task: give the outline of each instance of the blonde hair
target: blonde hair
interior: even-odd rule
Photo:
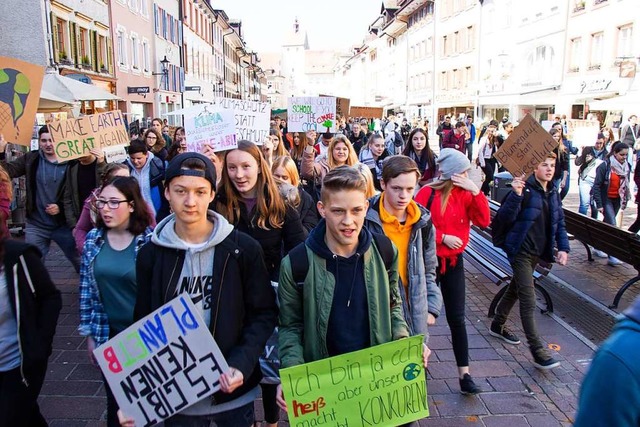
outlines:
[[[444,214],[452,191],[454,187],[453,180],[436,180],[426,185],[432,188],[432,191],[441,191],[441,214],[445,215]]]
[[[357,163],[354,167],[359,171],[364,178],[366,183],[366,195],[367,199],[371,198],[379,192],[375,188],[373,176],[371,171],[365,164],[361,163]]]
[[[1,165],[0,168],[0,185],[4,187],[5,189],[5,193],[10,203],[13,199],[13,188],[12,181],[9,175],[6,171]]]
[[[350,166],[355,166],[358,162],[357,155],[351,143],[346,136],[342,135],[337,135],[330,141],[327,153],[327,163],[329,167],[329,171],[341,165],[337,165],[333,157],[333,151],[335,147],[338,143],[344,143],[348,150],[348,156],[345,165]]]
[[[228,151],[227,155],[236,150],[242,151],[252,156],[257,161],[259,173],[256,181],[257,193],[256,207],[258,215],[257,223],[258,227],[267,230],[271,228],[282,228],[286,212],[286,207],[266,161],[263,157],[259,148],[251,142],[244,140],[240,140],[236,149]],[[240,217],[240,204],[241,196],[229,177],[225,161],[225,166],[222,171],[222,177],[219,187],[216,203],[216,211],[225,217],[231,224],[236,225]]]
[[[289,179],[292,185],[296,187],[300,184],[300,179],[298,171],[295,163],[291,157],[287,156],[283,156],[275,159],[271,167],[272,174],[279,168],[283,168],[289,176]]]

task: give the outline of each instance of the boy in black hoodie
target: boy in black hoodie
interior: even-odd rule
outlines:
[[[165,172],[165,196],[174,212],[158,224],[149,243],[140,249],[137,260],[138,293],[134,315],[135,320],[142,318],[183,292],[187,291],[206,322],[230,368],[220,378],[221,390],[165,420],[165,427],[189,425],[249,426],[254,422],[253,403],[258,394],[261,375],[258,360],[276,324],[278,311],[275,297],[263,259],[262,250],[257,242],[245,234],[234,230],[224,217],[207,209],[214,197],[216,179],[214,166],[207,157],[196,153],[185,153],[173,158]]]

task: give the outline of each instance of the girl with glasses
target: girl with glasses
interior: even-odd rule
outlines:
[[[149,151],[153,153],[157,157],[158,157],[164,162],[167,158],[168,152],[165,146],[165,141],[162,135],[159,131],[154,128],[149,128],[145,133],[144,140],[147,146]]]
[[[136,299],[137,288],[136,279],[136,258],[139,248],[150,239],[152,230],[146,204],[141,194],[140,188],[135,178],[125,177],[116,177],[101,189],[95,205],[99,212],[95,228],[87,235],[83,251],[80,274],[80,334],[87,337],[87,346],[90,361],[97,366],[93,354],[93,350],[128,327],[133,323],[133,311]],[[119,426],[117,415],[117,404],[106,381],[104,381],[107,397],[107,427]]]

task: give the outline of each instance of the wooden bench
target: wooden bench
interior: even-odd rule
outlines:
[[[632,266],[638,274],[624,283],[617,292],[612,303],[609,308],[615,309],[618,307],[620,300],[627,289],[640,280],[640,238],[638,235],[578,213],[564,209],[565,221],[567,231],[586,246],[589,261],[594,261],[589,246],[591,246]]]

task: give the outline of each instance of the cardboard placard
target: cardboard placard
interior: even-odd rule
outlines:
[[[212,107],[203,106],[200,110],[191,112],[184,116],[185,133],[187,144],[187,151],[202,153],[206,144],[213,148],[215,152],[230,150],[237,147],[237,142],[234,110],[228,109],[223,109]]]
[[[124,117],[119,110],[115,110],[66,120],[55,120],[49,123],[48,127],[55,145],[55,152],[59,162],[76,159],[90,154],[90,150],[94,148],[101,149],[117,146],[128,146],[130,141],[125,125]]]
[[[346,118],[349,114],[350,103],[350,99],[347,98],[335,97],[336,101],[336,114],[337,116]],[[331,97],[331,95],[327,95],[321,94],[318,96],[325,97]]]
[[[380,119],[383,115],[383,107],[367,107],[351,106],[349,112],[349,116],[355,118]]]
[[[288,132],[305,132],[309,130],[314,130],[319,133],[329,132],[335,133],[337,129],[336,122],[336,97],[290,97],[288,101],[287,115],[288,119],[287,124]]]
[[[152,426],[212,394],[220,389],[219,379],[222,373],[228,370],[228,366],[204,321],[193,304],[188,294],[183,293],[94,350],[94,354],[120,408],[126,416],[134,418],[136,426]]]
[[[288,415],[291,425],[303,426],[395,426],[411,422],[429,416],[427,396],[425,370],[422,364],[422,348],[423,336],[420,335],[350,353],[280,370],[283,392],[288,408]]]
[[[13,58],[5,57],[0,57],[0,132],[8,142],[30,147],[31,143],[32,133],[40,98],[42,83],[45,71],[44,67],[39,66]]]
[[[545,160],[546,156],[556,148],[558,144],[548,132],[528,113],[496,152],[494,156],[512,175],[518,177],[524,175],[527,177],[536,169],[539,164]]]
[[[269,132],[270,122],[270,113],[271,111],[269,103],[255,101],[226,98],[214,98],[213,104],[219,108],[233,111],[235,118],[236,135],[238,140],[247,140],[257,145],[262,145]]]
[[[600,123],[596,120],[587,120],[567,119],[567,138],[577,147],[593,146],[597,140],[597,136],[600,131]]]
[[[127,159],[128,155],[127,151],[124,145],[119,146],[111,147],[104,148],[103,150],[105,157],[105,163],[122,163]]]

